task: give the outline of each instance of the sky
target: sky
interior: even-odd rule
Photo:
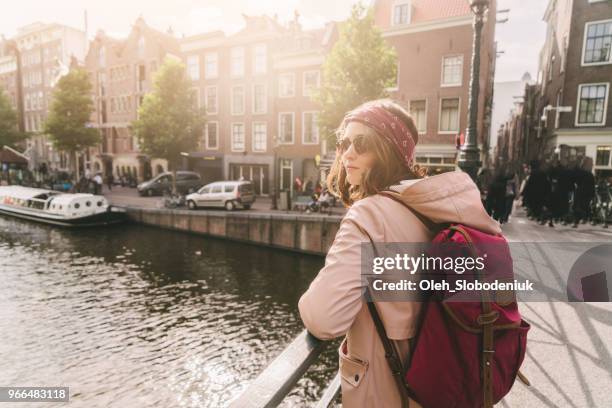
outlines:
[[[219,29],[229,33],[236,31],[242,26],[242,14],[253,15],[267,14],[271,16],[276,14],[282,23],[293,18],[294,11],[298,10],[303,28],[321,27],[326,21],[345,19],[349,15],[351,6],[356,0],[145,0],[20,0],[10,6],[4,6],[0,15],[0,33],[8,37],[13,36],[19,27],[36,21],[55,22],[83,29],[85,9],[88,17],[88,33],[91,38],[98,29],[102,29],[109,35],[119,38],[127,36],[135,19],[141,14],[149,25],[164,31],[171,26],[177,35],[191,35]],[[525,71],[529,71],[534,79],[537,75],[537,56],[544,41],[545,25],[542,19],[548,0],[498,0],[498,9],[510,8],[508,23],[497,25],[496,34],[499,50],[506,51],[497,60],[496,81],[508,81],[519,80]]]

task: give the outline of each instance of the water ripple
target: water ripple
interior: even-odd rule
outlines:
[[[61,230],[0,217],[0,272],[4,282],[0,289],[0,357],[3,361],[0,377],[0,385],[31,385],[70,386],[71,405],[77,407],[223,407],[242,392],[248,384],[303,328],[296,309],[297,300],[322,265],[323,259],[136,226],[84,231]],[[283,405],[294,406],[314,401],[334,373],[336,358],[332,348],[290,394]]]

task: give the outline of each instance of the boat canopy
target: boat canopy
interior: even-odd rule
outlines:
[[[33,188],[18,186],[2,186],[0,189],[0,197],[10,197],[19,199],[26,200],[34,198],[38,198],[41,196],[50,196],[59,194],[59,192],[51,190]]]

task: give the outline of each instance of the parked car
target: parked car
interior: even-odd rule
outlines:
[[[208,184],[196,192],[191,194],[187,195],[187,204],[188,208],[194,210],[200,207],[221,207],[231,211],[237,208],[249,209],[255,201],[253,185],[250,181],[220,181]]]
[[[152,179],[144,182],[138,185],[137,189],[140,195],[145,196],[162,195],[164,192],[168,192],[172,190],[172,172],[164,172]],[[190,171],[177,171],[176,189],[179,194],[186,194],[200,189],[202,185],[201,177],[198,173]]]

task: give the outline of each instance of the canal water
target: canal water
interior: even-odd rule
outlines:
[[[297,308],[299,298],[323,264],[323,258],[134,225],[73,231],[0,217],[0,386],[70,386],[71,407],[222,407],[238,396],[257,375],[303,328]],[[285,400],[284,406],[303,406],[317,399],[337,368],[335,348],[331,347]],[[61,404],[40,403],[41,407],[65,406]]]

